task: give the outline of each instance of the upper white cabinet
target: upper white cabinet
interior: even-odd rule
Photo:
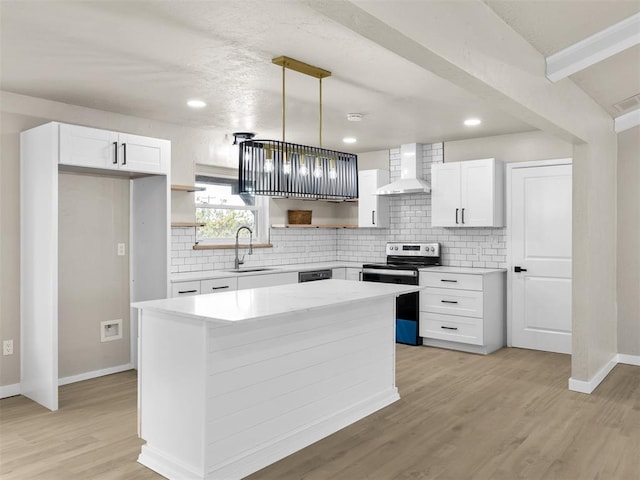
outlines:
[[[170,142],[165,140],[74,125],[59,124],[60,152],[59,163],[65,165],[154,174],[167,174],[170,156]]]
[[[432,227],[504,227],[504,163],[493,158],[479,160],[436,164],[432,164]]]
[[[381,228],[389,228],[389,197],[381,196],[375,194],[377,188],[389,183],[389,171],[376,169],[374,170],[364,170],[358,172],[359,189],[358,212],[358,227]]]

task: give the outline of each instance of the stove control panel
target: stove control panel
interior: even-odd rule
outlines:
[[[419,256],[440,257],[440,243],[387,243],[386,252],[387,255],[400,256]]]

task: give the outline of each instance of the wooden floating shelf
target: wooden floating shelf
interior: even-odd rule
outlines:
[[[192,192],[199,191],[204,191],[206,187],[199,187],[191,185],[180,185],[172,184],[171,186],[171,190],[174,191]]]
[[[327,225],[305,224],[272,224],[271,227],[274,228],[313,228],[336,229],[349,229],[358,228],[358,225],[348,224],[331,224]]]
[[[192,227],[203,227],[207,224],[200,222],[172,222],[171,225],[172,228],[178,228],[183,227],[181,228]]]

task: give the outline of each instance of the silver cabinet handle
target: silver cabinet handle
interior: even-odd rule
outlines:
[[[227,284],[226,286],[214,287],[212,287],[212,291],[213,290],[228,289],[229,287]]]
[[[439,281],[444,282],[457,283],[457,280],[443,279],[442,279]]]
[[[459,224],[458,217],[459,208],[456,208],[455,217],[455,223],[458,224]]]
[[[458,330],[458,328],[457,327],[453,327],[441,326],[441,329],[454,330]]]
[[[465,223],[464,218],[464,214],[465,208],[462,208],[461,213],[461,223],[463,224]]]
[[[459,303],[457,301],[441,300],[441,303],[455,304]]]
[[[197,290],[193,289],[195,290],[188,290],[182,291],[178,291],[178,294],[195,293],[197,293]]]
[[[113,142],[114,148],[114,157],[113,164],[117,164],[118,162],[118,142]]]
[[[373,210],[372,213],[372,225],[375,225],[375,210]]]
[[[127,156],[126,143],[123,143],[123,161],[122,165],[126,165],[127,163]]]

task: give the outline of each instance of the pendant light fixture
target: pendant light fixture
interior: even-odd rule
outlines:
[[[280,196],[321,199],[352,199],[358,197],[357,164],[357,155],[322,148],[322,79],[331,76],[330,72],[285,56],[272,59],[273,63],[282,67],[282,141],[274,140],[258,140],[250,139],[239,144],[239,193],[249,193],[257,195]],[[285,73],[287,68],[319,79],[319,143],[318,147],[285,142]]]

